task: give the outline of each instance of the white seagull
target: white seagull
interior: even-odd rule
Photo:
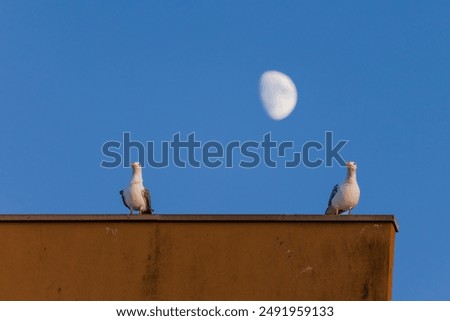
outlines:
[[[357,205],[360,197],[360,190],[356,178],[356,171],[357,167],[356,163],[351,161],[346,163],[347,169],[347,175],[345,180],[340,184],[336,184],[333,189],[330,196],[325,214],[329,215],[330,214],[338,215],[346,211],[350,214],[352,209]]]
[[[139,214],[152,214],[153,210],[151,207],[151,199],[150,194],[148,189],[143,186],[142,169],[140,163],[136,162],[131,164],[133,172],[131,180],[129,186],[119,192],[122,197],[123,204],[130,210],[130,215],[132,215],[134,210],[139,211]]]

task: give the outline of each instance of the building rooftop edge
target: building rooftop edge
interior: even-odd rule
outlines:
[[[2,222],[23,221],[35,222],[42,221],[54,222],[69,221],[85,222],[100,221],[119,221],[140,222],[145,221],[180,222],[212,221],[229,222],[243,221],[254,222],[337,222],[341,223],[346,222],[391,222],[394,226],[397,233],[400,230],[394,215],[390,214],[339,215],[307,214],[170,214],[134,215],[132,216],[120,214],[0,214],[0,225]]]

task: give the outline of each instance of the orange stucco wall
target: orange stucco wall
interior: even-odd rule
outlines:
[[[173,215],[138,216],[130,217],[122,215],[2,215],[0,221],[0,300],[389,300],[391,296],[395,233],[397,229],[395,218],[389,215],[358,215],[344,216],[302,215]]]

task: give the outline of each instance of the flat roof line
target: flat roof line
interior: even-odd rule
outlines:
[[[136,215],[131,216],[120,214],[0,214],[0,224],[3,222],[12,222],[27,221],[31,222],[46,221],[50,222],[73,221],[81,222],[104,221],[121,221],[138,222],[147,221],[180,222],[242,222],[390,222],[394,225],[396,232],[400,231],[394,215],[375,214],[365,215],[339,215],[307,214],[209,214],[170,214]]]

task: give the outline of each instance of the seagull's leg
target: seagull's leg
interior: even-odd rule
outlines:
[[[340,209],[336,208],[335,215],[339,215],[339,210]]]
[[[348,214],[349,215],[351,215],[351,212],[352,208],[350,208]]]

